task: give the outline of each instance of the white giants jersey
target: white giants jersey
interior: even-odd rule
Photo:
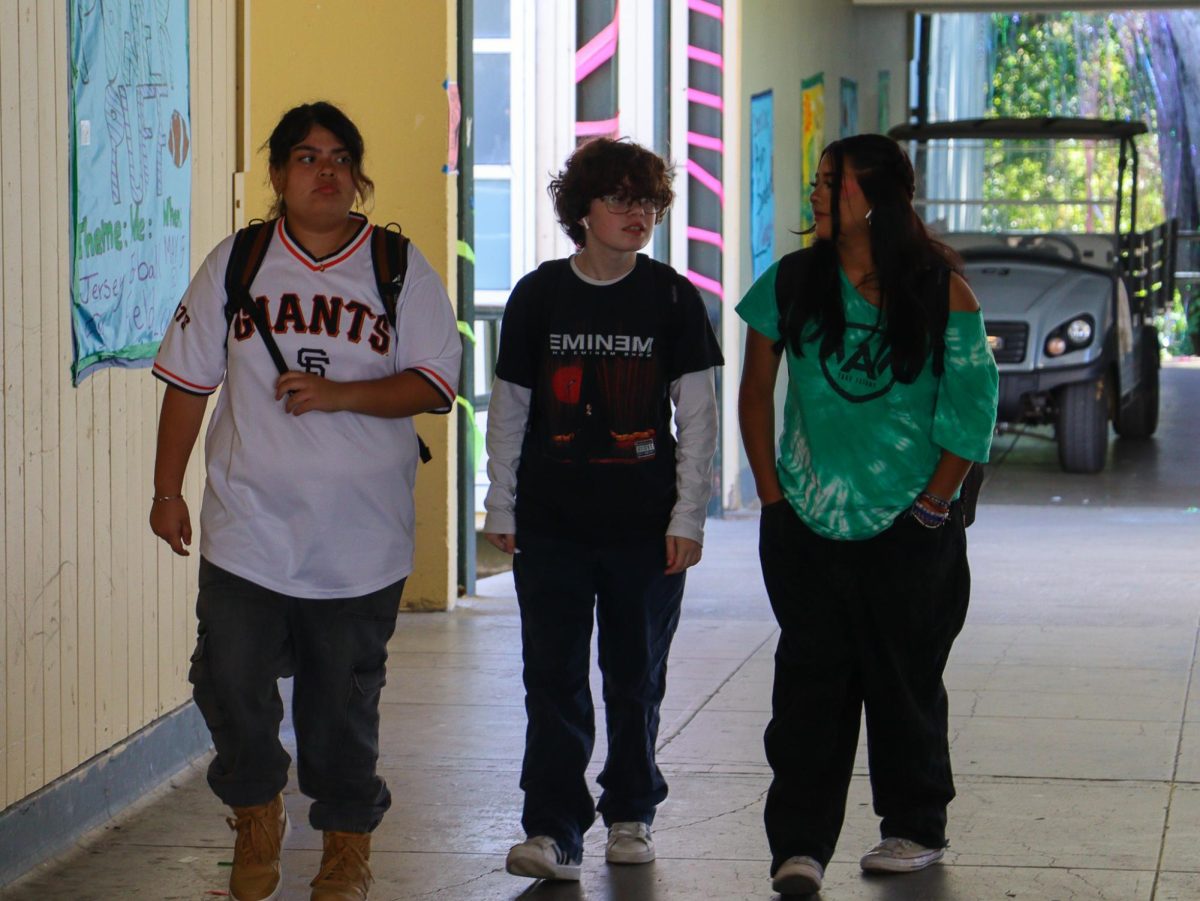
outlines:
[[[187,289],[155,360],[154,374],[180,390],[207,396],[223,384],[205,441],[207,478],[201,515],[200,553],[214,564],[269,589],[298,598],[343,598],[368,594],[407,576],[412,568],[417,439],[411,418],[382,418],[350,412],[288,414],[274,393],[278,372],[250,317],[240,312],[227,324],[225,274],[233,243],[232,235],[210,253]],[[391,328],[376,284],[370,244],[371,227],[364,218],[357,234],[338,251],[320,260],[312,258],[279,222],[250,292],[265,312],[287,366],[339,381],[375,380],[408,370],[421,375],[444,396],[446,413],[454,403],[461,353],[455,315],[439,278],[416,248],[409,243],[406,279],[396,307],[396,328]]]

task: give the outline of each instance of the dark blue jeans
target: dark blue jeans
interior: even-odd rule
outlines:
[[[948,743],[948,706],[942,676],[953,641],[964,623],[971,588],[964,528],[959,502],[953,504],[950,522],[931,531],[904,514],[881,534],[862,541],[830,541],[807,528],[784,500],[762,510],[759,549],[766,588],[781,631],[776,653],[771,720],[765,732],[766,756],[774,774],[765,807],[765,824],[772,855],[771,873],[791,856],[808,855],[827,865],[841,831],[863,710],[866,717],[869,771],[875,811],[881,818],[881,836],[909,838],[931,848],[945,846],[946,809],[955,794]]]
[[[232,807],[265,804],[284,788],[291,759],[279,741],[279,727],[284,711],[276,680],[294,675],[292,711],[297,744],[299,788],[313,800],[308,818],[314,830],[372,832],[392,802],[388,787],[375,771],[379,752],[379,701],[386,674],[387,643],[394,632],[404,580],[366,596],[342,599],[300,599],[279,594],[226,571],[201,558],[197,601],[198,639],[189,674],[195,701],[209,727],[217,753],[208,770],[208,783],[221,800]]]
[[[629,821],[653,822],[656,807],[667,795],[667,784],[654,760],[660,707],[664,695],[668,652],[679,618],[685,575],[665,576],[665,541],[659,540],[628,547],[596,547],[567,540],[521,534],[513,566],[521,617],[525,688],[528,722],[521,784],[525,797],[522,825],[528,835],[550,835],[569,854],[581,852],[583,836],[599,811],[606,824]],[[593,616],[598,626],[598,651],[606,713],[608,757],[598,779],[603,793],[595,806],[584,775],[595,744],[594,708],[589,683],[590,653]]]

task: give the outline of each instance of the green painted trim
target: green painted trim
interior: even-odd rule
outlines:
[[[463,408],[472,432],[474,456],[475,461],[482,459],[485,437],[477,425],[474,405],[462,395],[458,395],[455,400]]]

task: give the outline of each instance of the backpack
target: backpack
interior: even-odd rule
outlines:
[[[224,311],[228,327],[238,311],[244,311],[255,325],[279,373],[290,371],[279,349],[261,306],[252,300],[250,287],[260,268],[275,230],[277,220],[254,221],[237,232],[225,274],[226,301]],[[396,305],[406,277],[408,238],[402,234],[399,225],[393,231],[391,223],[384,227],[374,227],[371,237],[371,252],[376,284],[384,305],[388,321],[394,333],[396,325]],[[426,443],[417,434],[419,456],[422,462],[429,462],[433,457]]]
[[[779,315],[780,340],[776,344],[777,351],[782,353],[786,343],[792,306],[789,300],[797,295],[807,280],[813,257],[809,248],[784,255],[779,262],[775,283],[776,302]],[[932,367],[934,375],[940,379],[944,371],[945,340],[944,333],[949,320],[950,304],[950,269],[944,268],[937,272],[935,289],[941,293],[944,301],[939,308],[942,314],[939,328],[935,330],[932,351]],[[965,526],[969,526],[975,521],[978,498],[984,479],[983,466],[973,461],[961,484],[959,495]]]

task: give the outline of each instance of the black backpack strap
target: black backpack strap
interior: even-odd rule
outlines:
[[[250,293],[250,287],[264,259],[275,229],[275,220],[265,221],[260,220],[252,223],[237,232],[225,276],[226,299],[225,312],[227,322],[231,322],[236,312],[243,311],[250,318],[261,337],[276,368],[281,375],[289,370],[279,349],[262,307],[255,303]]]
[[[403,235],[400,226],[395,222],[382,226],[374,226],[371,238],[372,261],[378,290],[384,306],[388,321],[394,332],[396,327],[398,299],[402,291],[407,272],[408,250],[409,239]],[[416,434],[420,461],[427,463],[432,460],[432,452],[418,433]]]
[[[255,220],[235,234],[233,247],[225,272],[226,305],[225,312],[227,322],[231,322],[234,315],[241,307],[239,294],[248,293],[255,277],[260,268],[273,235],[275,221]]]
[[[406,277],[409,239],[403,235],[400,226],[395,223],[390,223],[386,226],[374,226],[371,241],[372,258],[378,290],[384,304],[389,323],[395,330],[397,303]]]
[[[263,308],[252,300],[248,292],[243,292],[242,297],[242,309],[249,315],[262,339],[280,376],[290,370],[289,369],[275,340],[272,329],[266,318]]]

